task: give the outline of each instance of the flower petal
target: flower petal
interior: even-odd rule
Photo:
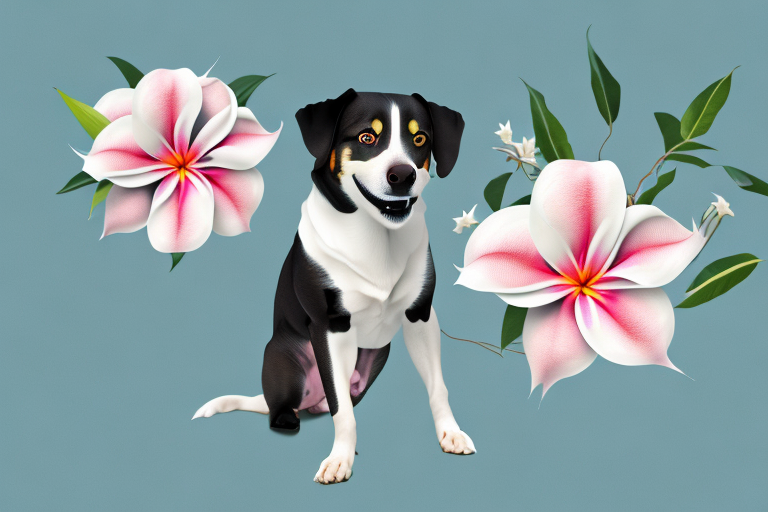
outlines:
[[[111,122],[119,118],[131,114],[134,89],[130,88],[120,88],[107,93],[95,104],[94,109],[106,117]]]
[[[532,380],[531,393],[539,384],[543,384],[543,397],[551,386],[559,380],[578,374],[589,366],[595,359],[597,355],[584,339],[574,317],[574,299],[572,294],[564,299],[544,306],[531,309],[527,312],[523,330],[523,346],[530,367]]]
[[[530,208],[527,204],[502,209],[492,214],[475,229],[467,243],[464,256],[464,267],[456,283],[477,291],[484,291],[502,294],[521,294],[567,283],[565,279],[550,268],[539,253],[534,244],[529,231],[529,216]]]
[[[183,180],[179,180],[179,172],[174,172],[165,178],[155,191],[147,228],[149,238],[152,245],[157,251],[166,253],[189,252],[199,248],[209,237],[212,229],[214,209],[213,191],[210,184],[205,178],[194,172],[186,172]]]
[[[202,89],[202,106],[193,128],[191,137],[193,141],[190,147],[190,153],[194,158],[194,155],[202,156],[222,140],[232,129],[237,117],[237,100],[233,91],[219,79],[215,78],[202,77],[198,79]]]
[[[168,165],[149,156],[134,140],[132,128],[132,116],[124,116],[107,125],[99,134],[95,140],[91,150],[84,158],[83,170],[97,180],[108,179],[117,185],[125,187],[140,187],[161,179],[171,171]]]
[[[228,169],[214,168],[200,170],[212,187],[214,198],[214,207],[213,230],[217,233],[224,236],[233,236],[250,231],[249,223],[262,198],[264,189],[263,179],[259,171],[255,168],[242,171],[233,171]]]
[[[503,300],[509,304],[517,307],[528,308],[536,308],[553,302],[566,296],[574,290],[574,286],[570,284],[558,284],[541,289],[522,293],[498,293],[497,295]]]
[[[572,160],[557,160],[543,169],[534,186],[531,201],[530,228],[535,245],[546,261],[561,273],[575,280],[582,280],[595,274],[602,268],[617,240],[622,224],[626,207],[626,193],[622,175],[612,162],[604,161],[590,163]]]
[[[196,167],[218,167],[237,170],[245,170],[255,167],[268,153],[275,143],[282,129],[282,124],[276,132],[270,133],[261,126],[251,111],[245,107],[238,107],[237,112],[237,119],[230,133],[209,152],[196,163]]]
[[[628,365],[637,365],[656,364],[678,370],[667,357],[667,350],[673,336],[675,321],[672,305],[664,291],[659,288],[642,289],[600,290],[597,297],[580,294],[577,299],[575,309],[577,325],[588,344],[602,357],[617,364]]]
[[[202,105],[202,90],[196,75],[189,69],[168,70],[164,69],[157,69],[145,75],[136,87],[133,100],[132,112],[134,134],[137,142],[147,153],[163,160],[171,159],[173,151],[184,156],[189,148],[191,132]]]
[[[677,277],[693,260],[699,253],[706,243],[706,238],[700,234],[698,230],[690,231],[655,207],[650,205],[635,205],[627,209],[623,226],[617,243],[607,263],[611,265],[604,278],[619,278],[632,281],[642,286],[659,287],[667,284]]]
[[[125,188],[113,184],[106,199],[104,230],[101,238],[116,233],[129,233],[134,232],[146,226],[150,211],[154,190],[154,186],[147,186],[135,188]]]

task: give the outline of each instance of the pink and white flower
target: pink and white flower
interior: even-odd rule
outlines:
[[[523,331],[523,344],[532,374],[532,389],[543,383],[543,394],[558,380],[578,374],[589,366],[598,355],[612,362],[624,365],[656,364],[677,370],[666,353],[674,332],[674,312],[667,295],[660,288],[677,277],[701,251],[707,240],[696,228],[691,232],[650,204],[626,207],[626,191],[621,173],[613,163],[606,161],[592,163],[560,159],[545,167],[535,184],[530,205],[513,206],[494,213],[476,228],[466,245],[463,268],[457,283],[475,290],[495,293],[509,304],[528,309]]]
[[[152,247],[161,252],[188,252],[199,248],[208,238],[212,230],[224,236],[233,236],[250,230],[249,222],[263,196],[263,179],[256,166],[272,148],[282,128],[273,133],[265,131],[248,108],[238,106],[234,92],[219,79],[206,76],[198,77],[189,69],[170,70],[159,69],[146,74],[134,89],[117,89],[106,94],[94,107],[112,122],[96,137],[90,153],[84,156],[84,171],[97,180],[107,179],[114,184],[106,200],[106,211],[103,237],[115,233],[134,232],[146,226]]]

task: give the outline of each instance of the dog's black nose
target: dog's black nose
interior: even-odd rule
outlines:
[[[390,168],[387,172],[387,181],[395,194],[407,194],[414,183],[416,179],[416,172],[411,165],[401,164]]]

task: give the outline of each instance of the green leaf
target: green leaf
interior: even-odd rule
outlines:
[[[659,176],[655,185],[644,192],[640,196],[636,201],[635,204],[643,204],[650,205],[658,194],[664,189],[672,183],[675,177],[676,169]]]
[[[740,187],[745,190],[768,196],[768,183],[765,182],[750,174],[730,166],[723,166],[723,167],[729,175],[736,183]]]
[[[711,126],[717,114],[725,103],[728,97],[731,85],[731,79],[734,69],[727,76],[713,83],[697,96],[689,106],[682,118],[681,123],[681,135],[685,141],[695,138],[707,132]]]
[[[524,322],[527,312],[527,308],[521,308],[509,305],[508,305],[505,313],[502,327],[501,340],[500,346],[502,350],[510,344],[516,339],[522,335]]]
[[[121,72],[128,83],[130,88],[135,88],[139,81],[143,78],[144,74],[133,65],[122,59],[115,57],[106,57],[109,59],[116,65]]]
[[[531,194],[524,196],[512,203],[510,206],[523,205],[529,205],[531,198]]]
[[[97,186],[93,196],[89,216],[89,220],[95,207],[106,199],[108,194],[112,187],[113,183],[107,180],[102,180]]]
[[[534,131],[537,144],[543,156],[549,163],[559,159],[573,159],[574,157],[572,149],[568,141],[566,133],[562,126],[552,113],[548,110],[543,95],[531,87],[524,81],[530,96],[530,102]]]
[[[589,28],[587,34],[588,54],[591,71],[591,85],[599,111],[607,124],[611,128],[617,117],[619,112],[621,89],[619,84],[607,69],[600,57],[595,53],[589,39]]]
[[[72,112],[85,130],[93,139],[110,123],[108,119],[91,107],[68,96],[61,91],[56,89]]]
[[[680,133],[680,121],[674,116],[670,114],[661,112],[657,112],[653,114],[658,124],[664,140],[665,152],[669,152],[675,146],[683,142],[683,139]]]
[[[254,90],[264,81],[275,74],[266,76],[256,75],[249,75],[238,78],[228,85],[232,89],[236,96],[239,107],[244,107]]]
[[[71,179],[67,183],[57,194],[61,194],[69,192],[91,184],[97,183],[97,181],[84,171],[81,171]]]
[[[697,142],[693,141],[686,141],[678,146],[675,150],[675,152],[679,152],[699,150],[708,150],[717,151],[715,148],[701,144]]]
[[[507,172],[490,181],[484,190],[484,197],[489,206],[494,212],[500,209],[505,189],[508,181],[512,174],[511,172]]]
[[[186,254],[182,252],[180,253],[171,253],[172,259],[172,266],[169,272],[173,270],[178,264],[184,256]]]
[[[695,165],[701,168],[706,168],[712,165],[699,158],[691,155],[685,154],[671,153],[666,159],[690,164]]]
[[[759,262],[764,261],[751,254],[745,253],[720,259],[706,266],[693,281],[686,291],[686,299],[675,307],[679,308],[691,308],[707,302],[725,293],[749,276]]]

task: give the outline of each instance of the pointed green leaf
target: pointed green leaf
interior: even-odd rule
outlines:
[[[173,270],[178,264],[181,260],[185,254],[186,253],[180,252],[182,253],[171,253],[172,259],[172,266],[169,272]]]
[[[507,172],[490,181],[484,190],[484,197],[489,206],[494,212],[500,209],[505,189],[508,181],[512,174],[511,172]]]
[[[664,140],[665,152],[669,152],[675,146],[683,142],[683,138],[680,134],[680,121],[674,116],[670,114],[661,112],[656,112],[654,115],[658,124]]]
[[[765,182],[750,174],[730,166],[723,166],[723,167],[729,175],[736,183],[740,187],[745,190],[768,196],[768,183]]]
[[[717,114],[725,103],[728,97],[731,85],[731,79],[734,69],[727,76],[713,83],[697,96],[689,106],[682,118],[681,123],[681,135],[685,141],[695,138],[707,132],[711,126]]]
[[[108,119],[91,107],[68,96],[61,91],[56,89],[72,112],[85,130],[94,140],[102,129],[110,123]]]
[[[84,171],[81,171],[71,179],[67,183],[57,194],[61,194],[69,192],[91,184],[97,183],[97,181]]]
[[[109,59],[116,65],[121,72],[128,83],[130,88],[135,88],[139,81],[143,78],[144,74],[133,65],[122,59],[115,57],[106,57]]]
[[[720,259],[706,266],[693,281],[686,291],[686,299],[675,307],[679,308],[690,308],[703,304],[725,293],[749,276],[759,262],[764,261],[751,254],[745,253]]]
[[[502,329],[500,346],[502,350],[522,335],[523,327],[528,308],[521,308],[509,305],[508,305],[505,312]]]
[[[593,48],[589,39],[589,28],[587,34],[588,54],[591,71],[591,84],[595,99],[600,113],[610,128],[615,121],[619,112],[621,88],[619,84],[607,69],[600,57],[595,53]]]
[[[676,169],[659,176],[655,185],[644,192],[640,196],[636,201],[635,204],[643,204],[650,205],[658,194],[659,193],[673,182],[676,173]]]
[[[693,141],[686,141],[679,145],[675,150],[675,152],[679,152],[699,150],[708,150],[717,151],[715,148],[701,144],[697,142]]]
[[[531,194],[524,196],[512,203],[510,206],[523,205],[529,205],[531,198]]]
[[[94,208],[106,199],[108,194],[112,187],[113,183],[107,180],[102,180],[97,186],[93,196],[89,215],[89,219],[90,219]]]
[[[687,154],[683,154],[673,153],[667,157],[667,160],[680,161],[678,162],[688,163],[703,168],[709,167],[712,165],[697,157]]]
[[[251,75],[240,77],[229,84],[229,87],[232,89],[236,96],[239,107],[244,107],[254,90],[264,81],[275,74],[266,76],[256,75]]]
[[[534,131],[537,144],[543,156],[549,163],[559,159],[573,159],[574,157],[572,149],[568,141],[566,133],[562,126],[552,113],[548,110],[543,95],[523,81],[527,88],[530,96],[530,102]]]

